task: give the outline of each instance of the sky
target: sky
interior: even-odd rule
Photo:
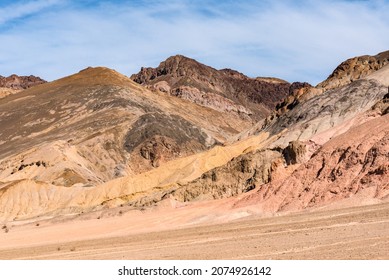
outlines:
[[[389,0],[357,1],[346,0],[312,1],[282,0],[278,1],[260,0],[221,1],[217,0],[141,0],[105,1],[87,0],[83,1],[67,0],[0,0],[0,75],[36,75],[50,81],[75,73],[89,66],[105,66],[116,70],[128,76],[139,71],[141,67],[157,67],[159,63],[172,55],[181,54],[218,69],[229,68],[237,70],[251,77],[264,76],[278,77],[290,81],[307,81],[314,85],[325,79],[339,63],[351,57],[367,54],[373,55],[389,49]]]

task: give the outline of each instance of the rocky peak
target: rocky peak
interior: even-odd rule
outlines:
[[[213,71],[217,71],[217,70],[205,65],[200,63],[193,59],[180,55],[176,55],[170,57],[164,61],[160,63],[157,68],[146,67],[142,67],[140,72],[131,76],[131,79],[138,83],[142,84],[149,83],[159,77],[163,77],[167,76],[170,78],[176,78],[188,76],[198,78],[204,75],[208,75]]]
[[[326,90],[336,88],[341,86],[346,85],[358,79],[363,78],[389,64],[389,51],[385,51],[373,56],[368,55],[360,56],[348,59],[340,64],[331,74],[326,80],[318,84],[316,88],[322,88]]]
[[[30,88],[30,87],[41,84],[45,83],[47,82],[39,77],[37,77],[32,75],[28,76],[19,76],[14,74],[7,77],[0,76],[0,87],[7,88],[9,88],[18,90]]]
[[[158,68],[142,67],[140,72],[131,76],[132,80],[147,87],[181,98],[186,99],[200,105],[211,108],[216,110],[236,114],[240,118],[258,120],[268,115],[274,108],[276,104],[286,97],[289,93],[289,83],[280,79],[272,78],[251,78],[237,71],[230,69],[217,70],[213,68],[181,55],[175,55],[160,63]]]

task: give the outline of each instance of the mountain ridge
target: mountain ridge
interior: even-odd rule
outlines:
[[[217,110],[235,113],[239,117],[249,119],[256,121],[266,116],[272,111],[276,104],[288,95],[290,91],[291,84],[281,79],[265,77],[250,78],[236,70],[228,69],[217,70],[182,55],[176,55],[168,58],[159,64],[157,68],[146,67],[142,67],[139,73],[131,75],[131,79],[138,83],[173,96],[189,100],[200,105],[208,107]]]

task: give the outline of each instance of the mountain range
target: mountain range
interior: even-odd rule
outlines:
[[[133,211],[150,211],[155,215],[171,208],[171,220],[182,209],[191,209],[191,220],[170,225],[180,227],[233,221],[245,217],[255,217],[386,203],[389,199],[389,50],[374,56],[360,56],[343,61],[327,79],[315,86],[302,81],[291,83],[278,78],[266,77],[251,78],[231,69],[218,70],[181,55],[170,57],[155,68],[145,67],[129,77],[105,67],[90,67],[70,76],[51,82],[33,76],[0,78],[0,220],[5,228],[46,221],[48,225],[75,219],[91,219],[121,215]],[[220,212],[192,214],[204,204],[222,207]]]

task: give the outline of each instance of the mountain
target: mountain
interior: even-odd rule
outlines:
[[[238,251],[242,257],[297,258],[311,256],[315,258],[353,258],[386,257],[387,217],[389,197],[389,65],[385,65],[383,52],[378,56],[351,59],[341,64],[329,79],[315,87],[305,83],[290,83],[274,78],[249,78],[233,70],[217,70],[181,56],[169,58],[157,68],[145,68],[131,78],[104,67],[88,68],[57,81],[40,84],[0,98],[0,221],[1,225],[0,258],[94,258],[150,256],[169,258],[173,256],[212,257],[212,252],[225,247]],[[264,237],[267,241],[264,255],[258,244],[263,244]],[[232,257],[231,253],[222,250],[222,257]],[[156,251],[155,240],[164,245]]]
[[[13,74],[13,75],[6,77],[4,77],[0,75],[0,88],[8,88],[18,90],[26,89],[40,84],[46,83],[46,81],[38,77],[32,75],[28,76],[20,76]]]
[[[71,76],[52,82],[39,85],[0,99],[0,218],[5,221],[57,218],[67,215],[89,217],[88,213],[111,213],[110,208],[126,211],[151,209],[157,215],[160,208],[167,207],[177,211],[185,211],[187,205],[223,199],[223,213],[231,213],[230,221],[240,216],[241,209],[251,209],[245,215],[271,215],[280,212],[320,209],[324,207],[342,207],[387,201],[389,197],[388,178],[388,160],[389,64],[352,81],[335,83],[333,88],[315,87],[305,83],[289,83],[273,78],[250,78],[231,70],[216,70],[180,55],[165,60],[158,68],[143,68],[140,73],[129,78],[113,70],[101,67],[85,69]],[[219,220],[212,213],[196,215],[194,205],[191,213],[194,225],[208,219]],[[353,70],[337,75],[338,82],[358,75]],[[287,98],[276,105],[282,96]]]
[[[157,68],[142,68],[139,73],[132,75],[131,79],[140,84],[169,95],[188,100],[197,104],[230,114],[243,119],[259,120],[266,116],[274,109],[275,105],[287,96],[292,90],[296,89],[298,84],[291,84],[281,79],[261,77],[255,78],[250,78],[239,72],[229,69],[218,70],[181,55],[175,55],[160,63]]]

